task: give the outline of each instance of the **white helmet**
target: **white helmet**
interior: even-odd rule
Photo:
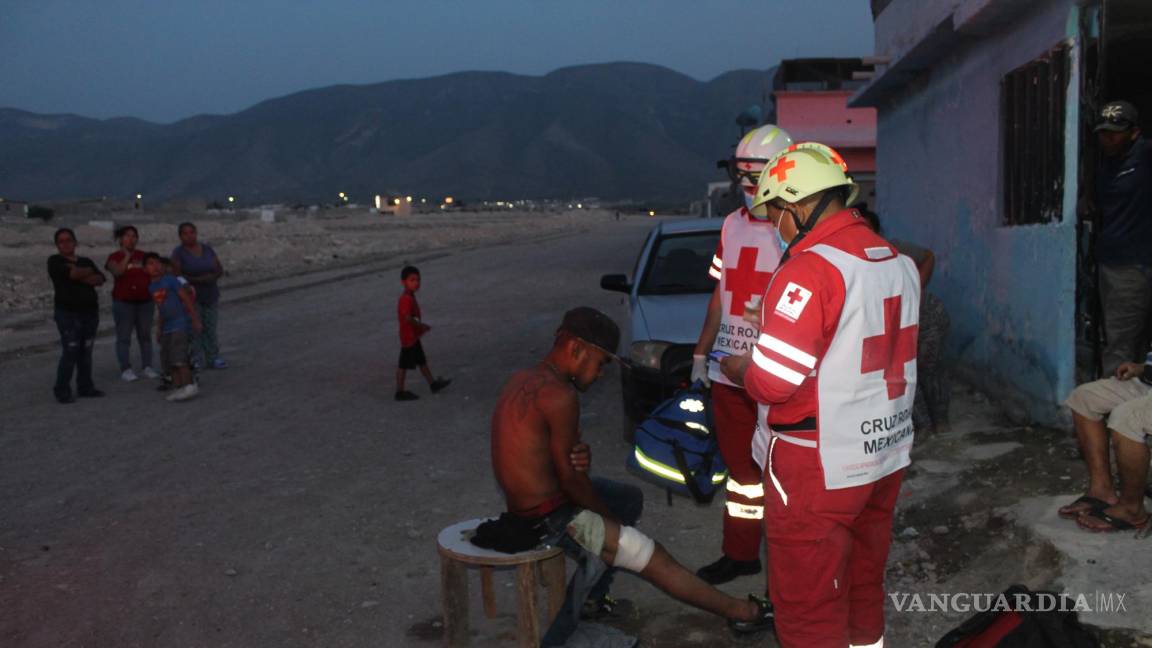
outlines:
[[[778,198],[788,203],[796,203],[819,192],[841,186],[846,186],[848,193],[844,204],[853,204],[859,189],[846,173],[847,168],[842,157],[832,148],[816,142],[806,142],[793,145],[773,158],[766,166],[760,178],[751,210],[754,215],[761,217],[767,216],[767,203]]]
[[[774,125],[768,124],[749,131],[737,145],[731,163],[731,167],[737,180],[744,184],[755,185],[766,163],[775,156],[792,145],[792,139],[786,131]]]

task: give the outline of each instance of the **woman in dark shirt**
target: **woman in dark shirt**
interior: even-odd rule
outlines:
[[[71,381],[74,370],[77,375],[77,394],[81,397],[99,397],[105,395],[92,384],[92,350],[99,321],[96,287],[105,283],[105,277],[90,259],[75,255],[76,239],[72,229],[63,228],[56,231],[55,242],[58,253],[48,258],[47,267],[54,289],[54,317],[61,338],[62,352],[58,367],[54,393],[59,403],[72,403],[75,399],[71,390]]]
[[[183,277],[195,288],[197,309],[202,325],[202,330],[194,335],[191,342],[194,363],[209,369],[225,369],[228,363],[219,355],[217,331],[219,292],[217,282],[223,274],[222,265],[212,246],[198,241],[197,227],[186,221],[178,226],[178,235],[182,244],[174,249],[170,257],[175,274]]]

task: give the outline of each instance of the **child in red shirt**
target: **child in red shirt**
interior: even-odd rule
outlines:
[[[405,389],[406,370],[418,368],[428,382],[433,393],[439,392],[451,383],[451,379],[434,378],[429,368],[420,340],[423,335],[432,329],[421,321],[421,312],[414,294],[420,289],[421,281],[419,270],[413,266],[407,266],[401,270],[401,279],[404,290],[399,299],[397,308],[401,349],[396,377],[397,389],[395,395],[396,401],[409,401],[418,399],[417,395]]]

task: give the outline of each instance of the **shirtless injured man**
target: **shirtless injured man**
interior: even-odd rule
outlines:
[[[719,591],[682,566],[661,545],[621,519],[619,503],[604,500],[627,492],[628,486],[588,477],[589,456],[578,431],[579,393],[587,390],[602,374],[604,366],[614,359],[620,331],[612,319],[592,308],[582,307],[566,312],[550,352],[537,366],[516,372],[503,387],[492,418],[492,460],[496,478],[505,495],[507,510],[499,519],[481,524],[471,542],[483,547],[511,553],[547,544],[561,547],[578,565],[568,587],[565,605],[541,641],[543,646],[563,646],[576,630],[583,599],[617,568],[632,571],[678,600],[726,618],[733,633],[744,635],[771,629],[773,620],[770,603],[753,596],[741,600]]]

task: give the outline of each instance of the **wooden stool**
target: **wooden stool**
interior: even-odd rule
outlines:
[[[566,573],[565,558],[561,548],[551,548],[508,554],[481,548],[472,544],[464,535],[486,520],[482,518],[457,523],[442,529],[437,538],[438,550],[441,560],[441,593],[445,630],[445,644],[449,646],[465,646],[469,643],[467,567],[480,567],[483,605],[487,618],[494,618],[496,613],[491,571],[495,568],[515,568],[518,604],[518,645],[527,648],[539,646],[540,632],[536,593],[539,582],[548,590],[548,625],[558,613],[565,597]]]

